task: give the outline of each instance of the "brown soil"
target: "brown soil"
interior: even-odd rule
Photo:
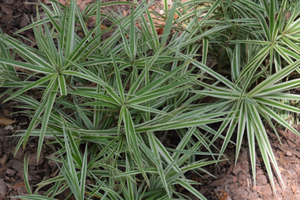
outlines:
[[[300,151],[298,151],[300,143],[300,137],[289,131],[285,131],[278,128],[278,130],[282,137],[281,139],[282,145],[279,142],[275,134],[269,131],[268,130],[271,145],[284,182],[285,188],[275,179],[276,197],[273,191],[261,157],[260,156],[257,147],[256,166],[256,188],[254,187],[253,182],[252,172],[250,164],[249,150],[247,146],[247,140],[242,148],[236,165],[234,165],[235,153],[235,146],[229,147],[225,153],[225,156],[229,159],[231,163],[225,161],[220,163],[219,164],[219,168],[214,166],[210,166],[210,172],[218,178],[215,179],[207,176],[205,177],[199,177],[198,181],[203,184],[199,188],[202,193],[210,200],[275,200],[295,200],[300,199]],[[300,131],[300,126],[298,126],[296,130]]]
[[[235,147],[229,147],[225,153],[230,162],[225,161],[220,163],[218,167],[212,165],[205,169],[213,174],[216,178],[206,175],[202,177],[192,173],[189,177],[203,185],[195,187],[210,200],[271,200],[275,199],[280,200],[295,200],[300,199],[300,138],[289,131],[285,131],[278,129],[282,136],[282,146],[278,141],[274,133],[269,132],[271,144],[281,172],[285,187],[280,186],[276,179],[276,184],[277,196],[275,197],[266,174],[262,160],[258,153],[257,160],[256,171],[257,185],[254,189],[247,143],[245,139],[240,155],[236,165],[234,165]],[[24,156],[31,154],[29,161],[29,181],[33,191],[37,186],[35,185],[45,179],[55,176],[57,172],[57,165],[47,158],[55,151],[50,146],[44,145],[40,160],[37,164],[37,137],[30,138],[26,149],[20,149],[14,157],[14,151],[19,139],[18,137],[13,137],[17,130],[26,128],[29,122],[27,118],[19,114],[12,114],[16,111],[14,107],[19,103],[12,101],[0,105],[0,116],[17,122],[8,126],[0,126],[0,199],[7,200],[12,196],[25,194],[27,193],[23,178],[23,164]],[[3,32],[12,35],[16,31],[29,24],[27,18],[35,16],[36,6],[28,3],[34,3],[38,0],[0,0],[0,26]],[[34,41],[34,39],[32,31],[29,30],[20,34]],[[121,6],[124,16],[131,12],[129,8],[125,6]],[[179,190],[194,199],[193,195],[183,189],[179,188]],[[67,197],[68,191],[64,192],[58,199],[63,199]],[[42,188],[38,193],[43,194],[47,188]],[[22,38],[15,36],[19,39],[25,42]],[[296,128],[300,132],[300,125]],[[93,18],[90,21],[92,27]],[[84,8],[84,1],[81,1]],[[0,98],[1,103],[4,98]],[[111,25],[108,22],[107,26]]]

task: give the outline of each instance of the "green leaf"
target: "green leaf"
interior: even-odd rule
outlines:
[[[270,76],[259,84],[248,93],[248,96],[253,96],[259,94],[259,92],[260,92],[268,88],[274,84],[275,83],[279,81],[290,74],[292,72],[300,65],[300,60],[298,60],[287,66],[278,72]]]
[[[174,0],[173,3],[172,7],[168,14],[168,16],[164,29],[163,34],[161,40],[161,44],[163,47],[166,43],[172,28],[175,14],[177,7],[177,1],[179,0]]]
[[[105,82],[101,79],[98,77],[94,75],[90,72],[86,70],[81,68],[86,74],[70,70],[66,70],[61,73],[70,75],[85,79],[99,84],[106,89],[106,90],[116,102],[120,105],[123,104],[120,101],[120,99],[112,87]]]
[[[50,117],[52,110],[53,106],[55,102],[56,97],[58,88],[58,84],[59,83],[55,82],[50,93],[49,92],[48,98],[44,100],[46,102],[45,107],[45,109],[43,117],[41,131],[40,131],[37,154],[37,161],[39,160],[41,151],[42,150],[42,146],[43,144],[44,138]]]
[[[69,5],[70,5],[68,9],[68,15],[67,32],[66,32],[67,34],[65,35],[66,39],[65,57],[68,58],[71,54],[74,48],[75,38],[74,39],[75,31],[75,6],[77,6],[76,1],[72,0],[71,0]]]
[[[213,119],[203,119],[199,120],[181,121],[174,121],[166,123],[149,126],[141,127],[137,128],[136,131],[139,132],[155,131],[162,130],[169,130],[183,128],[191,127],[196,126],[218,122],[224,120],[224,118],[217,118]],[[219,115],[223,115],[226,113],[223,113]]]
[[[130,18],[130,28],[129,43],[130,55],[131,61],[135,61],[134,60],[136,56],[137,51],[136,46],[135,27],[134,10],[134,6],[132,6]]]
[[[135,130],[133,122],[129,112],[127,108],[125,108],[124,111],[123,118],[125,130],[126,138],[128,145],[132,148],[131,153],[133,156],[133,158],[142,174],[147,183],[149,181],[147,176],[144,170],[143,164],[143,160],[138,145],[139,142],[137,134]],[[123,105],[122,107],[124,107]]]
[[[58,200],[56,199],[47,197],[38,195],[20,195],[18,196],[14,196],[15,198],[19,198],[23,200]]]
[[[64,76],[65,75],[59,75],[58,78],[58,80],[60,91],[61,96],[63,96],[67,95],[67,89],[66,82]]]
[[[93,92],[87,92],[76,90],[78,91],[69,91],[70,94],[79,95],[77,96],[82,96],[86,97],[93,98],[109,103],[113,105],[119,105],[114,99],[106,95],[100,94]],[[92,102],[90,103],[94,103],[96,102]]]
[[[21,62],[8,59],[0,58],[0,63],[11,65],[23,68],[28,70],[32,70],[31,71],[40,73],[49,74],[53,73],[52,69],[46,68],[48,67],[40,66],[33,65],[23,62]]]
[[[122,103],[126,102],[125,101],[125,97],[124,90],[122,83],[122,81],[119,70],[116,63],[113,55],[112,54],[111,52],[111,58],[113,62],[114,70],[116,77],[117,86],[120,96]]]
[[[179,184],[194,195],[199,199],[202,200],[206,200],[206,198],[197,190],[193,187],[185,180],[179,178],[175,181]]]
[[[56,74],[52,74],[47,76],[46,76],[26,86],[20,90],[16,92],[11,95],[7,99],[6,98],[4,102],[5,102],[12,99],[21,94],[31,89],[35,88],[44,83],[47,81],[51,80],[55,75]]]
[[[143,106],[135,104],[128,104],[128,108],[129,107],[143,111],[153,113],[164,115],[172,115],[170,114],[169,114],[164,111],[163,111],[153,108],[145,106]]]
[[[27,157],[27,159],[25,155],[24,158],[24,168],[23,166],[24,173],[23,171],[24,176],[24,180],[25,184],[28,194],[32,194],[32,192],[29,184],[28,175],[28,166],[29,158],[30,156]]]
[[[156,140],[154,135],[151,131],[151,133],[148,133],[150,146],[151,146],[151,150],[152,150],[155,156],[157,164],[156,163],[157,170],[160,176],[161,181],[169,197],[171,198],[171,194],[168,186],[165,174],[165,170],[164,172],[162,165],[162,162],[160,158],[159,152],[163,150],[161,148],[159,151],[159,148],[160,144],[157,144],[157,140]]]

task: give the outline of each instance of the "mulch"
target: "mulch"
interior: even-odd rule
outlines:
[[[258,151],[256,158],[256,172],[257,184],[254,188],[252,177],[248,147],[246,138],[236,165],[234,164],[235,152],[235,146],[229,146],[224,154],[230,162],[226,161],[219,163],[218,167],[214,165],[209,166],[205,169],[213,174],[216,178],[206,175],[200,176],[196,174],[191,174],[190,178],[202,184],[195,187],[209,200],[295,200],[300,199],[300,137],[288,131],[277,128],[282,138],[281,139],[282,144],[279,143],[275,134],[268,130],[270,141],[279,166],[285,187],[281,186],[275,179],[276,197],[272,190],[269,179],[264,168],[264,165]],[[0,200],[17,199],[10,196],[26,194],[26,190],[23,177],[23,164],[24,156],[30,155],[29,164],[29,181],[33,191],[38,187],[35,185],[45,179],[53,177],[57,174],[57,167],[55,163],[45,157],[51,156],[55,151],[51,145],[44,145],[39,162],[37,164],[37,146],[38,140],[35,136],[30,138],[25,149],[20,149],[14,157],[15,148],[18,142],[19,138],[14,136],[20,129],[25,129],[29,122],[28,118],[20,114],[16,114],[18,102],[11,101],[0,104],[0,118],[4,118],[16,121],[14,124],[6,126],[0,126]],[[13,36],[24,42],[28,42],[13,33],[27,25],[30,18],[36,14],[36,5],[30,3],[37,3],[37,0],[0,0],[0,27],[3,32]],[[34,41],[34,36],[31,30],[20,33],[20,34]],[[194,196],[183,189],[178,189],[194,200]],[[68,190],[56,198],[61,199],[67,198]],[[130,9],[125,6],[121,6],[125,14],[129,13]],[[48,188],[41,188],[38,193],[43,195]],[[300,125],[296,127],[300,133]],[[83,8],[85,1],[81,1]],[[5,97],[1,97],[1,103]],[[93,18],[90,22],[92,27]],[[68,199],[75,199],[71,197]],[[222,141],[219,141],[220,145]]]
[[[218,178],[214,179],[209,177],[200,177],[199,182],[203,184],[199,188],[205,196],[210,200],[275,200],[295,200],[300,199],[300,150],[299,146],[300,144],[300,137],[288,130],[277,129],[281,137],[281,145],[274,133],[268,130],[271,145],[284,182],[284,186],[280,185],[278,179],[275,178],[276,197],[271,187],[269,178],[264,167],[264,164],[257,148],[256,163],[256,188],[253,184],[252,170],[250,164],[249,150],[247,144],[246,137],[236,165],[234,164],[235,160],[235,147],[229,148],[225,151],[225,156],[229,159],[230,163],[225,161],[225,162],[219,164],[219,168],[214,166],[210,166],[210,172]],[[296,128],[300,132],[300,124]]]

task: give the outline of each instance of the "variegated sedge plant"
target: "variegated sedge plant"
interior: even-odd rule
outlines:
[[[255,171],[256,161],[256,149],[255,144],[257,143],[273,188],[274,193],[276,193],[271,164],[272,162],[275,171],[282,186],[285,187],[274,155],[270,144],[268,138],[264,123],[268,123],[280,141],[280,138],[273,123],[274,120],[277,124],[294,132],[295,134],[300,135],[284,118],[279,111],[291,113],[299,113],[300,109],[296,107],[283,102],[282,101],[288,102],[292,100],[299,100],[299,96],[288,92],[300,86],[299,79],[295,79],[289,80],[289,76],[292,72],[299,73],[300,59],[299,55],[300,51],[299,45],[300,3],[293,3],[286,0],[279,3],[279,1],[245,1],[241,0],[232,2],[228,1],[220,6],[224,15],[223,20],[232,24],[233,28],[229,28],[223,34],[229,36],[229,41],[220,44],[225,48],[220,51],[216,50],[223,63],[229,63],[231,67],[230,72],[231,80],[197,61],[192,61],[193,65],[198,67],[217,80],[216,84],[210,85],[204,82],[198,82],[205,89],[194,91],[198,94],[214,97],[230,104],[232,112],[226,117],[230,120],[224,120],[217,133],[211,141],[212,144],[222,133],[227,128],[225,139],[221,149],[220,156],[224,152],[233,134],[236,133],[236,162],[242,144],[244,133],[247,134],[253,177],[253,184],[256,185]],[[216,43],[214,40],[220,41],[221,39],[212,38],[208,43]],[[212,51],[220,46],[216,45],[211,45]],[[187,56],[182,54],[182,57],[193,60]],[[205,40],[203,40],[203,46],[205,46]],[[218,66],[218,68],[224,68],[224,66]],[[220,17],[219,13],[216,17]]]
[[[299,96],[287,93],[294,88],[299,87],[299,79],[286,80],[290,73],[299,71],[299,18],[300,4],[287,1],[214,1],[204,5],[202,1],[195,0],[186,2],[174,1],[171,10],[165,5],[166,25],[162,37],[157,35],[152,17],[145,2],[135,8],[132,15],[124,19],[120,15],[104,16],[98,11],[101,6],[106,6],[98,1],[97,6],[87,8],[81,13],[73,1],[68,8],[53,2],[53,9],[44,6],[46,17],[35,22],[27,28],[33,28],[38,39],[39,50],[28,47],[9,37],[2,36],[1,40],[25,59],[27,63],[20,63],[6,57],[0,59],[1,64],[7,66],[15,65],[33,71],[39,80],[35,82],[18,81],[13,83],[8,78],[3,86],[11,88],[24,87],[9,98],[27,102],[26,108],[38,109],[31,130],[28,129],[20,143],[25,144],[30,134],[40,136],[40,151],[44,135],[53,135],[62,148],[55,159],[58,163],[62,163],[60,174],[55,178],[41,182],[40,187],[55,183],[46,194],[50,200],[69,187],[76,199],[84,199],[85,195],[108,199],[161,199],[188,198],[174,188],[177,183],[201,199],[206,199],[190,185],[197,183],[185,178],[184,173],[188,170],[205,171],[201,167],[219,160],[235,133],[236,135],[236,161],[240,150],[243,137],[245,132],[248,139],[254,184],[255,186],[255,140],[258,145],[273,187],[274,185],[271,162],[281,182],[281,176],[264,127],[266,121],[276,132],[273,121],[297,133],[299,133],[277,113],[279,109],[289,112],[299,112],[299,108],[279,102],[283,100],[298,100]],[[99,29],[102,17],[107,17],[118,27],[110,39],[102,41],[101,36],[105,31]],[[217,159],[212,161],[196,160],[196,155],[214,156],[210,147],[218,149],[214,144],[216,138],[222,138],[224,142]],[[159,136],[171,133],[178,134],[182,141],[172,147],[167,147]],[[37,88],[44,92],[44,98],[39,101],[21,94],[32,88]],[[97,15],[97,24],[94,30],[88,30],[85,24],[88,16]],[[75,21],[79,23],[85,35],[83,39],[77,36],[74,27]],[[212,104],[196,103],[201,99],[208,96],[219,100]],[[46,48],[54,38],[58,40],[59,48]],[[218,131],[214,130],[207,124],[222,121]],[[217,66],[207,66],[210,56],[217,60]],[[29,190],[31,199],[42,198]],[[37,123],[42,123],[42,129],[33,129]],[[201,61],[197,56],[200,48],[202,53]],[[85,146],[84,152],[79,150],[80,144]],[[200,147],[206,149],[207,153],[200,151]],[[52,29],[46,27],[48,23],[52,24]],[[61,52],[58,57],[54,55],[57,51]],[[134,26],[138,21],[140,29]],[[45,38],[41,37],[45,28]],[[23,49],[31,53],[25,55]],[[56,97],[59,90],[62,96]],[[96,87],[89,86],[92,81]],[[175,13],[179,16],[175,21]],[[221,134],[227,129],[226,135]],[[223,74],[228,69],[227,76]],[[216,84],[209,84],[213,80]],[[69,36],[74,39],[69,41]]]
[[[26,103],[22,108],[33,110],[32,120],[27,130],[23,133],[16,150],[27,143],[29,136],[39,136],[38,153],[39,158],[45,136],[53,136],[54,142],[61,147],[53,158],[58,164],[60,171],[56,177],[41,182],[35,191],[31,191],[28,179],[28,157],[24,159],[24,179],[29,195],[17,196],[22,199],[53,199],[68,188],[76,199],[80,200],[93,198],[110,199],[184,199],[189,198],[178,191],[176,185],[184,188],[200,199],[206,198],[192,186],[200,183],[187,179],[185,174],[190,171],[194,173],[209,173],[201,167],[218,162],[216,159],[206,160],[212,156],[219,156],[211,151],[210,137],[217,132],[208,125],[212,123],[223,121],[229,107],[223,102],[212,104],[197,104],[198,100],[204,96],[195,94],[195,90],[201,88],[197,84],[198,77],[205,78],[196,67],[191,67],[191,62],[180,55],[182,53],[190,58],[196,57],[201,45],[191,40],[197,33],[196,15],[193,19],[186,18],[179,22],[174,21],[174,16],[180,6],[175,0],[171,9],[164,13],[167,17],[163,35],[159,37],[148,7],[154,2],[138,4],[137,2],[128,4],[132,7],[132,14],[126,18],[116,13],[112,15],[105,15],[100,12],[101,7],[122,2],[106,3],[99,1],[80,12],[75,0],[71,0],[69,6],[64,6],[53,0],[51,6],[41,5],[44,11],[43,17],[38,13],[37,18],[32,20],[32,24],[22,30],[33,29],[35,35],[37,48],[30,47],[7,35],[1,36],[1,42],[23,58],[23,62],[4,56],[0,58],[1,66],[15,66],[31,71],[25,79],[11,81],[7,78],[2,87],[10,88],[8,101],[12,99]],[[162,138],[171,133],[181,139],[177,144],[166,144]],[[92,30],[88,29],[86,22],[90,16],[96,16],[96,26]],[[115,25],[106,30],[101,30],[101,21],[107,18]],[[53,184],[43,197],[37,194],[40,188],[48,184]],[[31,97],[25,92],[33,88],[43,95],[39,97]],[[112,28],[115,28],[113,35],[105,41],[100,37]],[[208,31],[212,35],[228,26]],[[216,6],[204,8],[211,14],[216,8]],[[172,36],[173,24],[177,24],[176,34]],[[78,37],[79,30],[84,33],[84,38]],[[37,81],[29,81],[31,76],[35,77]],[[207,158],[199,160],[198,156],[207,156]],[[136,22],[141,27],[135,27]]]

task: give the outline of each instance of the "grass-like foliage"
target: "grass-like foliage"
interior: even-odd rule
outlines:
[[[300,79],[289,78],[291,73],[299,73],[300,59],[299,36],[300,26],[300,3],[286,1],[246,0],[205,2],[197,0],[183,2],[174,0],[172,7],[164,6],[165,13],[160,18],[166,20],[162,35],[158,35],[153,17],[148,8],[155,1],[139,3],[118,2],[102,3],[100,0],[80,11],[75,1],[71,0],[66,7],[54,1],[48,6],[42,4],[43,14],[39,13],[29,26],[21,30],[33,29],[36,40],[36,47],[28,46],[7,35],[0,35],[0,73],[1,87],[7,88],[5,94],[11,95],[6,101],[13,99],[27,104],[21,108],[32,111],[32,120],[27,130],[20,134],[21,138],[17,148],[25,147],[30,136],[39,136],[38,155],[40,155],[45,136],[51,136],[59,149],[54,159],[58,164],[61,173],[55,177],[41,182],[37,191],[30,191],[27,175],[27,166],[28,158],[24,160],[24,178],[29,195],[18,197],[24,199],[53,199],[68,188],[77,200],[97,198],[106,199],[188,199],[176,189],[183,187],[200,199],[206,199],[192,185],[200,183],[187,179],[186,172],[201,174],[210,173],[201,167],[219,162],[229,142],[236,144],[236,159],[245,134],[248,139],[254,183],[255,185],[255,168],[256,142],[264,161],[271,183],[274,187],[273,171],[277,174],[278,180],[283,182],[264,125],[269,124],[277,134],[274,124],[283,126],[299,134],[281,115],[281,111],[299,113],[300,109],[289,104],[289,100],[298,100],[299,96],[288,92],[300,86]],[[131,15],[127,17],[114,13],[104,15],[99,8],[124,3],[132,7]],[[38,195],[38,189],[49,184],[53,184],[44,197]],[[91,31],[85,23],[92,16],[96,16],[96,25]],[[104,19],[110,20],[114,25],[105,30],[101,29],[101,24]],[[176,138],[179,142],[172,143],[164,141],[165,136]],[[113,35],[103,41],[102,35],[113,30]],[[222,147],[215,146],[216,139],[224,140]],[[37,96],[29,96],[27,92],[33,88]],[[29,71],[25,73],[17,71],[16,67]],[[13,59],[17,53],[23,61]]]

